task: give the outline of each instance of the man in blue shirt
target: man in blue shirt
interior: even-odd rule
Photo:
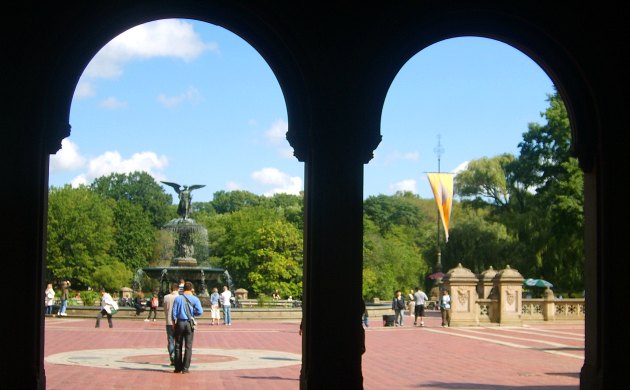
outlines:
[[[172,315],[175,343],[175,373],[188,373],[192,355],[192,350],[194,331],[191,323],[194,317],[200,316],[203,312],[200,300],[192,294],[193,287],[191,281],[184,284],[183,294],[177,296],[173,304]],[[185,343],[185,352],[182,357],[182,350]]]

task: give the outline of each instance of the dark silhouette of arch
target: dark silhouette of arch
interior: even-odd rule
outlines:
[[[628,23],[622,12],[605,4],[567,7],[563,4],[527,2],[378,2],[374,4],[227,0],[140,0],[136,1],[33,3],[11,5],[4,11],[10,21],[3,24],[2,103],[2,165],[12,184],[11,200],[2,201],[2,216],[6,225],[3,275],[20,283],[20,304],[9,307],[17,316],[4,322],[5,333],[22,344],[18,351],[2,354],[3,388],[44,388],[42,295],[46,232],[48,158],[70,132],[68,118],[73,90],[85,66],[98,50],[111,39],[134,25],[162,18],[190,18],[220,25],[245,39],[263,56],[277,77],[287,103],[289,130],[287,135],[297,158],[305,163],[305,237],[303,365],[300,384],[303,389],[362,389],[361,354],[363,344],[360,307],[340,311],[335,328],[314,313],[325,312],[336,291],[327,286],[343,285],[348,300],[359,302],[361,291],[362,195],[363,167],[380,141],[380,115],[388,87],[404,63],[422,48],[446,38],[467,35],[483,36],[506,42],[530,56],[550,75],[567,104],[573,129],[573,149],[585,171],[586,269],[587,316],[586,323],[586,356],[581,376],[582,389],[614,388],[625,381],[622,365],[628,336],[617,312],[624,306],[628,251],[627,228],[621,225],[628,218],[620,185],[629,182],[627,162],[619,151],[627,144],[627,86]]]

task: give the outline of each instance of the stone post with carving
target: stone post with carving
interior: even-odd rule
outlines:
[[[478,278],[471,270],[463,267],[460,262],[458,266],[450,270],[444,278],[444,288],[449,290],[451,297],[451,326],[471,326],[478,325],[477,312],[477,290]]]
[[[498,272],[494,279],[495,288],[498,292],[499,300],[499,323],[503,325],[522,325],[522,287],[524,278],[517,270],[513,269],[508,265],[506,268]]]

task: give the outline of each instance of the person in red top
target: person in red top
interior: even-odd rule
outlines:
[[[157,314],[157,309],[159,306],[159,299],[158,295],[159,291],[155,290],[153,293],[153,295],[152,299],[150,303],[150,308],[148,317],[149,318],[145,319],[145,322],[151,321],[150,320],[153,313],[153,322],[157,321],[156,320]]]

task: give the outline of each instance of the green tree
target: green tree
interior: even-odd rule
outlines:
[[[124,199],[122,199],[116,202],[114,209],[114,220],[115,232],[114,236],[115,244],[111,251],[111,255],[121,261],[126,265],[129,270],[134,271],[140,268],[147,266],[152,257],[154,248],[157,231],[151,223],[149,215],[144,211],[140,205],[134,204]]]
[[[485,157],[469,162],[467,169],[459,173],[455,178],[455,190],[458,195],[465,198],[469,197],[474,199],[477,202],[488,202],[499,208],[508,208],[510,204],[510,200],[511,190],[508,186],[508,167],[516,158],[508,153],[491,158]]]
[[[450,230],[449,240],[442,250],[442,263],[445,271],[455,267],[460,263],[474,272],[479,273],[487,269],[491,266],[497,269],[501,269],[508,265],[514,268],[519,268],[519,258],[514,256],[513,250],[515,245],[513,237],[509,235],[505,225],[487,218],[488,210],[467,208],[466,212],[461,215],[457,222]]]
[[[49,193],[47,263],[48,280],[54,280],[69,279],[75,289],[90,286],[94,283],[93,277],[94,271],[101,265],[109,264],[112,260],[110,252],[115,243],[114,238],[115,231],[114,224],[113,201],[105,201],[99,196],[84,186],[73,188],[67,185],[61,188],[51,188]]]
[[[153,226],[159,228],[171,219],[176,217],[176,209],[173,205],[173,197],[169,194],[165,193],[164,188],[156,182],[152,176],[145,172],[140,172],[136,171],[128,174],[120,173],[115,173],[97,178],[90,186],[92,190],[101,195],[116,200],[126,200],[141,207],[148,215]]]
[[[119,291],[121,287],[129,286],[133,277],[133,272],[129,270],[126,265],[119,261],[113,261],[108,264],[97,267],[92,278],[97,289],[102,287],[109,291]]]
[[[523,141],[519,144],[520,154],[514,176],[527,187],[535,191],[538,239],[534,246],[538,268],[537,276],[552,279],[558,288],[571,291],[583,290],[583,266],[584,262],[583,241],[584,222],[583,217],[583,175],[576,159],[571,156],[571,131],[567,112],[564,103],[556,92],[548,98],[550,106],[542,115],[548,122],[544,125],[533,123],[529,125],[529,130],[523,136]]]
[[[297,228],[285,220],[283,214],[266,207],[257,206],[244,208],[228,214],[219,214],[215,220],[216,224],[208,225],[209,234],[215,241],[211,243],[211,251],[214,259],[219,259],[221,266],[228,270],[237,286],[256,292],[269,292],[260,290],[277,284],[279,290],[294,291],[299,288],[290,284],[297,284],[295,264],[301,268],[301,234]],[[287,274],[278,273],[277,264],[282,264],[288,268]],[[263,275],[269,280],[261,281],[257,275]],[[299,241],[291,243],[294,237]],[[297,253],[293,248],[300,248]]]
[[[412,227],[418,227],[426,219],[420,208],[415,201],[415,195],[409,192],[400,192],[392,196],[381,195],[368,197],[364,203],[364,212],[370,220],[376,224],[382,234],[388,233],[394,225],[404,225]]]
[[[281,220],[277,220],[258,229],[258,247],[254,252],[256,266],[248,273],[248,280],[251,284],[254,294],[267,294],[276,290],[284,297],[291,296],[298,298],[302,296],[302,242],[301,235],[297,228],[289,223]]]
[[[548,97],[549,108],[541,115],[547,120],[547,124],[530,123],[519,146],[520,153],[516,160],[507,155],[489,159],[482,159],[470,163],[467,170],[456,177],[456,187],[466,203],[476,208],[489,210],[488,217],[491,221],[502,223],[512,238],[511,249],[506,256],[514,261],[511,265],[527,276],[550,279],[558,288],[571,291],[583,289],[583,175],[576,160],[570,154],[571,135],[567,111],[557,92]]]
[[[212,206],[213,206],[217,213],[222,214],[235,212],[247,207],[252,207],[261,205],[264,201],[264,197],[259,196],[250,192],[238,190],[239,191],[218,191],[213,194]]]

